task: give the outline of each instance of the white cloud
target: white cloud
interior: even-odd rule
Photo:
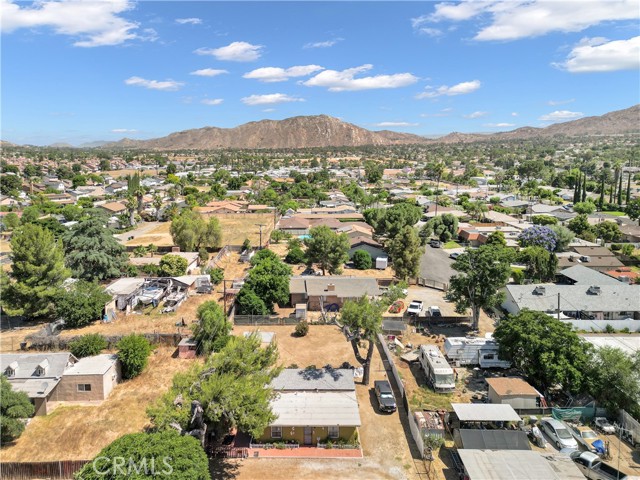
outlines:
[[[569,54],[565,62],[552,64],[555,66],[573,73],[600,72],[605,72],[623,70],[635,70],[640,69],[640,36],[626,40],[609,41],[603,38],[588,39],[584,39],[576,46],[572,50]]]
[[[513,117],[517,117],[519,115],[518,112],[512,112],[511,115]]]
[[[263,109],[262,112],[268,113],[276,111],[276,109],[274,108],[265,108],[267,109]]]
[[[376,127],[412,127],[420,125],[418,123],[400,122],[394,122],[388,121],[386,122],[380,122],[373,125]]]
[[[303,47],[303,48],[307,49],[312,48],[328,48],[333,46],[339,42],[343,40],[343,38],[334,38],[336,39],[326,41],[306,43]]]
[[[493,128],[500,128],[513,127],[516,125],[512,123],[508,123],[502,122],[504,123],[491,123],[483,124],[483,126]]]
[[[417,32],[431,37],[439,37],[443,35],[445,33],[441,30],[436,28],[428,27],[423,27],[416,29]]]
[[[193,17],[189,18],[179,18],[174,21],[179,24],[188,24],[195,25],[202,24],[202,19]]]
[[[451,87],[444,85],[436,89],[433,87],[427,86],[426,88],[428,91],[421,93],[416,96],[417,99],[430,98],[441,96],[453,96],[472,93],[480,88],[481,84],[480,80],[474,80],[472,81],[464,82],[451,86]]]
[[[416,82],[419,78],[409,73],[403,73],[388,75],[380,75],[357,78],[353,78],[358,74],[372,69],[374,65],[366,64],[361,66],[341,71],[331,70],[325,70],[303,83],[303,85],[325,87],[332,92],[395,88],[407,86]]]
[[[200,102],[203,104],[211,106],[214,106],[222,104],[224,100],[219,98],[217,99],[204,99]]]
[[[552,100],[551,100],[546,103],[550,106],[555,106],[572,103],[573,102],[576,100],[572,98],[573,99],[561,100],[556,101]]]
[[[140,37],[135,32],[139,27],[138,23],[129,21],[118,15],[134,8],[134,3],[128,0],[92,1],[77,1],[73,0],[51,1],[38,1],[23,7],[8,0],[0,0],[1,20],[1,28],[3,33],[9,33],[22,28],[34,29],[40,27],[50,27],[57,34],[79,38],[73,45],[80,47],[92,47],[118,45],[136,38],[142,40],[149,39],[144,36]]]
[[[539,120],[544,121],[560,121],[576,119],[584,116],[583,112],[574,112],[566,110],[559,110],[539,117]]]
[[[190,71],[190,75],[202,76],[207,77],[212,77],[220,75],[230,73],[226,70],[219,69],[205,68],[207,69],[202,69],[191,72]]]
[[[268,105],[284,103],[295,102],[300,102],[304,101],[304,99],[287,95],[288,94],[276,93],[272,94],[258,95],[253,95],[245,97],[240,100],[246,105],[252,106],[261,105]]]
[[[256,69],[243,75],[243,78],[254,79],[267,83],[287,81],[289,78],[296,77],[306,76],[323,69],[324,68],[317,65],[307,65],[305,66],[296,66],[285,69],[278,67],[265,67]]]
[[[217,48],[198,48],[194,53],[201,55],[211,55],[220,60],[226,61],[247,62],[254,61],[261,57],[261,52],[264,47],[260,45],[253,45],[247,42],[232,42],[229,45]]]
[[[125,84],[134,86],[138,86],[146,88],[155,90],[168,91],[175,91],[180,89],[184,84],[184,83],[171,80],[160,81],[154,80],[150,80],[135,76],[125,79]]]
[[[139,131],[135,129],[118,128],[110,130],[113,133],[135,133]]]
[[[416,29],[430,22],[451,21],[455,22],[469,20],[479,17],[490,17],[490,22],[478,32],[474,38],[481,41],[508,40],[540,36],[552,32],[577,32],[604,22],[619,20],[637,20],[638,16],[637,0],[592,0],[578,3],[574,0],[517,0],[486,0],[455,3],[440,3],[435,5],[435,13],[412,19],[412,25]]]
[[[463,115],[464,118],[469,119],[475,119],[483,117],[489,114],[485,111],[476,111],[470,114]]]

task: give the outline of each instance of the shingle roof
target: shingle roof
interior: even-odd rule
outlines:
[[[9,365],[16,362],[18,367],[13,378],[18,379],[36,378],[37,379],[61,377],[64,373],[66,368],[69,363],[77,361],[75,357],[68,352],[62,352],[58,353],[45,353],[47,354],[35,353],[5,354],[0,355],[0,373],[4,373]],[[45,360],[48,361],[48,367],[45,376],[35,376],[36,367]]]
[[[580,264],[562,270],[559,274],[573,280],[576,284],[583,285],[619,285],[621,282],[616,279]]]
[[[324,369],[284,369],[279,376],[272,380],[271,385],[275,390],[292,391],[355,391],[355,386],[352,369],[334,369],[330,370]]]
[[[118,358],[116,354],[101,354],[93,356],[82,358],[70,368],[64,372],[64,375],[103,375],[116,363]]]
[[[515,377],[498,377],[494,378],[485,378],[488,384],[499,396],[512,395],[539,396],[539,393],[528,383],[521,378]]]
[[[340,298],[358,298],[364,295],[375,296],[381,295],[377,282],[374,278],[343,276],[333,276],[313,277],[299,276],[290,278],[290,293],[305,293],[309,296],[321,296],[334,295]],[[327,288],[329,284],[335,285],[335,291],[329,292]]]
[[[609,312],[629,311],[634,312],[640,311],[640,285],[628,285],[618,281],[618,285],[600,285],[600,294],[588,294],[589,285],[560,285],[552,284],[530,285],[506,285],[506,289],[516,303],[519,309],[527,308],[534,311],[551,312],[557,311],[558,305],[558,294],[560,294],[560,309],[566,311]],[[543,295],[533,293],[537,287],[544,287],[545,291]]]

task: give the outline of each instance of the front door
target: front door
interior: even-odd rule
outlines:
[[[313,433],[312,427],[304,427],[304,445],[311,445],[312,443],[312,431]]]

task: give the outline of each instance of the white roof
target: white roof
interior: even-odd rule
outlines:
[[[131,277],[127,278],[121,278],[112,283],[108,286],[106,288],[107,293],[114,295],[129,295],[133,293],[145,283],[145,279],[141,277]]]
[[[457,416],[460,421],[480,421],[484,422],[507,421],[517,421],[522,420],[510,404],[471,404],[451,403],[452,407]]]
[[[282,392],[271,402],[272,410],[278,418],[270,426],[361,426],[358,404],[355,391],[325,392],[315,392],[305,391],[303,392]]]
[[[489,450],[457,449],[470,480],[510,480],[514,479],[523,480],[585,480],[581,471],[569,457],[561,455],[550,455],[528,450]]]
[[[640,335],[618,335],[608,334],[606,335],[581,335],[586,341],[599,348],[607,346],[618,348],[632,355],[636,352],[640,351]]]
[[[70,368],[65,371],[64,375],[104,375],[117,361],[117,354],[101,354],[93,356],[82,358]]]

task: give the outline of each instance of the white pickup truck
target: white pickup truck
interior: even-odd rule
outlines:
[[[573,460],[587,479],[594,480],[640,480],[640,477],[628,475],[602,462],[600,458],[596,454],[589,452],[585,452],[575,451],[570,454],[571,459]]]
[[[418,300],[413,300],[407,309],[406,313],[410,315],[420,316],[423,310],[423,302]]]

